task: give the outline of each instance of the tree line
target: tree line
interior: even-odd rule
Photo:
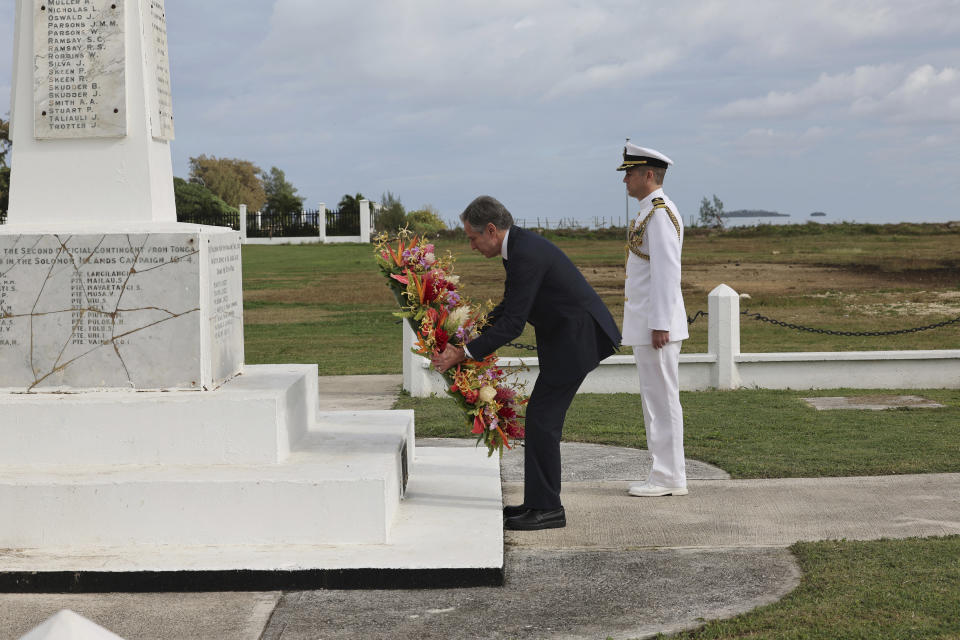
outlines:
[[[192,218],[203,215],[236,214],[240,204],[246,204],[250,211],[277,214],[300,213],[305,199],[297,194],[297,190],[287,179],[284,171],[274,166],[267,172],[248,160],[201,155],[189,159],[190,171],[188,179],[174,178],[174,185],[177,213]]]
[[[297,195],[297,189],[287,180],[283,171],[273,166],[269,172],[263,171],[250,161],[201,155],[190,159],[190,181],[175,179],[178,213],[194,215],[209,211],[213,213],[236,213],[239,204],[246,204],[249,210],[277,214],[299,213],[303,208],[303,198]],[[405,227],[421,234],[432,234],[447,228],[439,213],[431,204],[408,212],[398,197],[389,191],[381,196],[381,212],[374,218],[377,231],[394,232]],[[359,193],[344,195],[337,204],[338,211],[349,216],[359,216],[361,200],[371,200]]]

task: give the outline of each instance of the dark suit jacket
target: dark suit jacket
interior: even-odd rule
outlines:
[[[597,294],[570,260],[560,249],[543,237],[513,225],[507,239],[506,279],[503,299],[490,314],[490,323],[476,339],[468,343],[467,347],[474,358],[482,359],[521,334],[527,322],[535,327],[541,378],[545,381],[562,383],[584,376],[619,347],[621,337],[613,318]]]

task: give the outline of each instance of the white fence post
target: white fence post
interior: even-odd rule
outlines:
[[[318,224],[320,243],[325,245],[326,241],[326,204],[321,202],[318,209]]]
[[[238,208],[239,210],[239,229],[241,236],[241,243],[246,243],[247,239],[247,205],[241,203]]]
[[[408,322],[405,318],[402,321],[402,362],[403,384],[402,388],[412,394],[413,392],[413,378],[416,373],[414,370],[415,366],[414,355],[411,350],[413,346],[414,338],[414,334]]]
[[[371,220],[370,201],[364,199],[360,201],[360,231],[361,243],[370,243],[370,226]]]
[[[711,378],[712,386],[718,389],[737,389],[740,385],[740,377],[738,369],[737,358],[740,354],[740,326],[739,295],[730,287],[722,283],[711,291],[708,298],[708,351],[717,358]]]

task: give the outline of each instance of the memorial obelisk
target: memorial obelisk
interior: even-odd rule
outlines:
[[[239,233],[223,228],[176,224],[170,145],[174,133],[163,0],[18,0],[11,123],[13,155],[8,223],[0,232],[0,389],[34,392],[117,389],[150,390],[211,390],[242,371],[243,353]]]
[[[12,181],[8,224],[0,228],[0,591],[275,589],[365,585],[500,584],[504,574],[499,464],[471,449],[437,448],[420,454],[419,474],[414,481],[413,411],[319,412],[317,364],[244,366],[239,233],[230,229],[176,223],[169,142],[174,134],[163,0],[17,0],[12,130]],[[419,483],[413,499],[407,500],[407,480]]]

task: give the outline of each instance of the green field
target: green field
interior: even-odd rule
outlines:
[[[803,573],[800,585],[782,600],[728,620],[712,622],[697,630],[673,636],[687,640],[778,640],[891,639],[914,640],[925,639],[956,640],[960,634],[960,536],[937,538],[856,542],[851,541],[803,542],[790,547]]]
[[[803,397],[863,394],[861,390],[837,389],[813,391],[743,390],[680,393],[684,414],[684,443],[686,456],[718,466],[737,478],[825,477],[947,472],[960,472],[960,389],[889,390],[885,393],[919,394],[946,406],[942,409],[900,409],[881,411],[818,411],[803,402]],[[646,448],[639,396],[632,394],[578,394],[568,412],[564,428],[564,440],[640,448]],[[396,408],[415,409],[418,437],[470,437],[457,405],[446,397],[414,398],[404,394],[399,400]]]
[[[689,316],[707,308],[707,293],[723,282],[751,297],[742,301],[742,308],[789,323],[841,331],[885,331],[922,326],[960,317],[960,229],[939,225],[823,225],[761,229],[742,229],[718,234],[688,233],[684,249],[683,293]],[[318,363],[322,374],[400,373],[401,369],[400,326],[391,315],[396,304],[379,275],[368,245],[245,246],[243,254],[247,363],[295,362]],[[793,331],[745,317],[741,326],[742,352],[920,349],[960,348],[960,323],[927,332],[881,337],[845,337]],[[553,238],[585,274],[619,322],[622,315],[624,247],[618,232],[608,232]],[[463,238],[451,237],[437,241],[438,250],[453,252],[465,295],[476,301],[497,300],[502,293],[503,271],[501,264],[470,252]],[[702,318],[691,325],[691,336],[684,346],[685,354],[707,350],[707,322]],[[520,342],[533,344],[532,331],[529,327]],[[506,348],[501,355],[520,353]]]

